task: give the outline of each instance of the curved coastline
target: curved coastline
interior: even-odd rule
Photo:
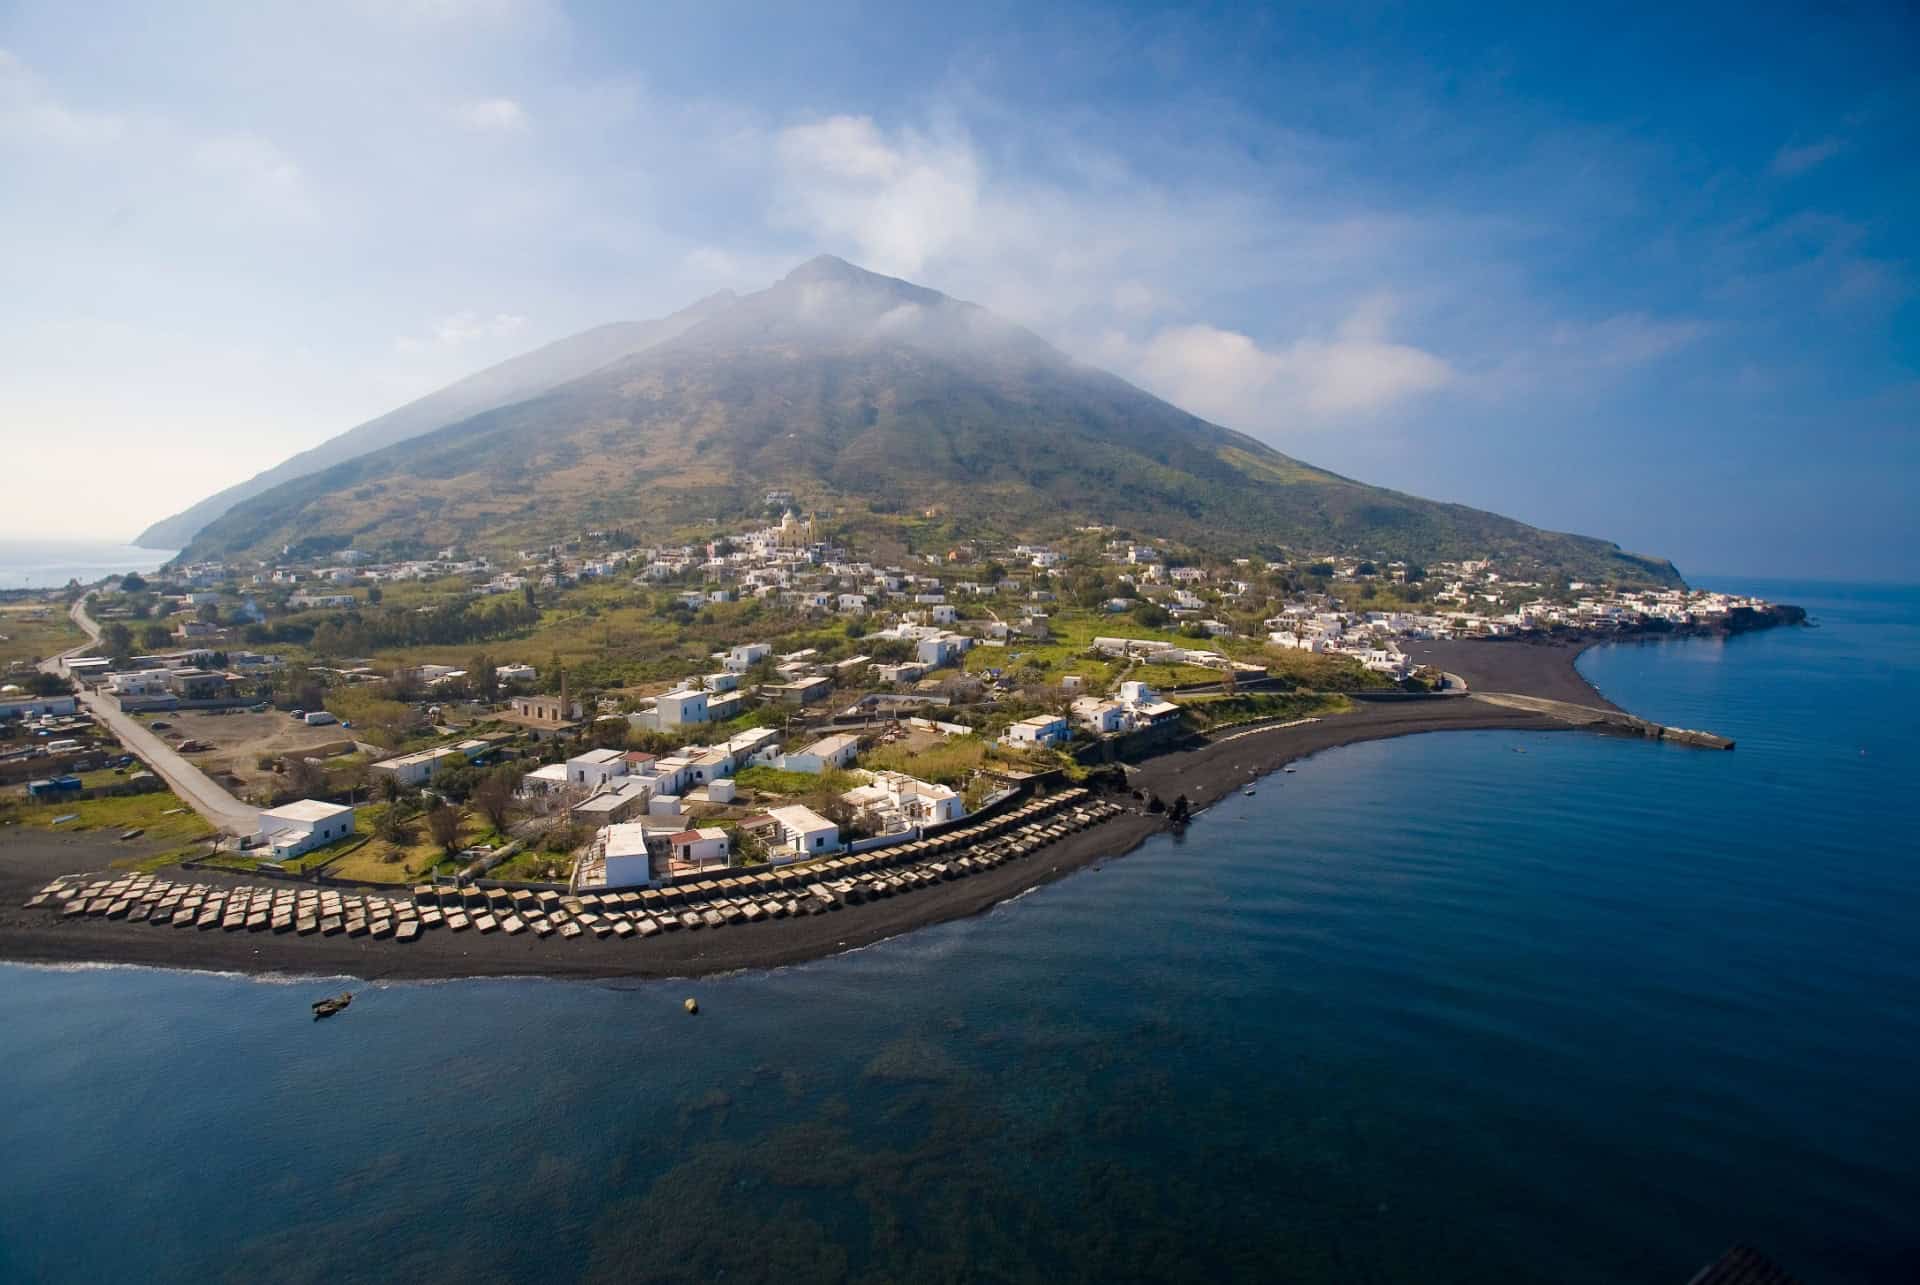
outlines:
[[[855,950],[926,926],[977,914],[1094,863],[1125,855],[1170,826],[1164,817],[1129,796],[1113,795],[1127,810],[1111,820],[1070,835],[1032,855],[959,880],[825,914],[626,942],[428,932],[412,943],[254,933],[158,932],[148,926],[101,919],[65,920],[21,904],[56,874],[103,867],[129,851],[104,835],[0,834],[0,960],[33,964],[103,963],[282,977],[347,976],[369,981],[528,976],[581,979],[686,978],[790,965]],[[1126,767],[1131,788],[1168,801],[1184,794],[1193,808],[1203,808],[1296,760],[1342,745],[1450,730],[1568,731],[1569,724],[1537,713],[1451,696],[1359,703],[1354,710],[1312,723],[1261,730],[1244,728],[1165,751]],[[1448,667],[1466,664],[1470,684],[1488,689],[1499,679],[1506,689],[1615,708],[1573,667],[1587,644],[1515,644],[1449,643]],[[1481,648],[1481,653],[1450,654],[1457,647]]]

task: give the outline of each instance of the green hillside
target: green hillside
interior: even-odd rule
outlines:
[[[1629,556],[1605,541],[1542,531],[1494,514],[1370,487],[1291,459],[1246,436],[1203,421],[1107,373],[1075,362],[1031,333],[974,306],[825,257],[810,262],[767,290],[735,300],[680,334],[538,396],[293,480],[239,504],[201,531],[188,557],[264,553],[313,535],[342,537],[367,550],[426,550],[453,542],[505,550],[611,525],[658,537],[759,512],[769,487],[858,525],[932,521],[954,534],[1050,537],[1078,524],[1106,523],[1222,550],[1325,549],[1420,560],[1488,556],[1597,579],[1677,581],[1671,564]]]

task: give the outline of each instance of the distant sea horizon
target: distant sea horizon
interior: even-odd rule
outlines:
[[[85,585],[110,575],[132,572],[146,573],[157,569],[178,554],[176,550],[152,549],[111,541],[76,539],[32,539],[0,538],[0,590],[61,587],[76,579]]]

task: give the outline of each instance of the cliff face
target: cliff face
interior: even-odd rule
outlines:
[[[1807,613],[1802,607],[1787,604],[1770,604],[1765,612],[1743,607],[1733,609],[1723,627],[1723,633],[1736,634],[1785,625],[1802,625],[1806,623]]]

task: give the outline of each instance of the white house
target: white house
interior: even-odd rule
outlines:
[[[495,667],[496,681],[502,684],[517,682],[525,682],[530,683],[536,680],[538,675],[535,667],[520,663],[512,663]]]
[[[573,805],[569,816],[575,823],[595,829],[623,821],[649,807],[652,794],[652,783],[649,779],[627,776],[597,790],[589,797]]]
[[[440,763],[446,760],[463,757],[460,751],[450,746],[439,746],[376,762],[369,769],[369,773],[390,776],[404,786],[413,787],[424,785],[432,779]]]
[[[107,690],[116,696],[132,696],[136,697],[167,694],[171,691],[170,674],[165,670],[138,670],[112,673],[107,676]]]
[[[1066,719],[1057,716],[1043,715],[1022,720],[1009,727],[1003,739],[1010,745],[1030,745],[1051,746],[1063,743],[1070,738],[1070,729]]]
[[[819,739],[796,753],[782,755],[777,764],[781,770],[818,775],[829,770],[846,768],[852,764],[858,752],[858,737],[850,734],[836,734]]]
[[[1073,702],[1072,709],[1075,720],[1082,726],[1097,734],[1113,734],[1125,729],[1126,715],[1124,707],[1117,702],[1084,695]]]
[[[523,796],[531,797],[550,794],[566,789],[569,784],[568,766],[562,762],[537,768],[525,774],[521,781],[519,791]]]
[[[567,759],[568,781],[570,785],[597,788],[615,778],[625,776],[629,768],[624,753],[616,749],[595,749]]]
[[[278,859],[290,858],[353,834],[356,819],[351,807],[308,799],[261,811],[259,836],[271,848]]]
[[[795,857],[822,855],[838,851],[840,846],[838,826],[804,806],[790,805],[769,809],[768,814],[775,821],[777,828],[772,846],[782,851],[774,860],[789,860]]]
[[[647,841],[650,827],[643,822],[609,824],[603,831],[604,886],[611,888],[648,886],[655,882],[652,867],[652,860]]]
[[[42,697],[18,696],[10,694],[0,698],[0,719],[44,717],[51,715],[73,715],[77,710],[77,699],[72,695],[65,695]]]
[[[727,653],[724,660],[724,667],[728,670],[740,674],[772,654],[771,646],[763,643],[737,645]]]
[[[729,837],[725,830],[717,827],[706,827],[679,832],[668,838],[672,859],[676,863],[701,868],[715,864],[724,865],[728,862],[730,850]]]
[[[957,820],[965,816],[964,802],[949,786],[926,783],[901,772],[876,772],[870,781],[843,794],[843,801],[872,820],[878,832],[884,834],[898,833],[915,827]]]
[[[708,704],[710,692],[685,688],[662,695],[656,699],[657,722],[661,728],[686,724],[696,724],[708,722]]]
[[[957,662],[969,648],[971,640],[961,635],[943,633],[919,639],[916,644],[916,659],[922,664],[936,668]]]

